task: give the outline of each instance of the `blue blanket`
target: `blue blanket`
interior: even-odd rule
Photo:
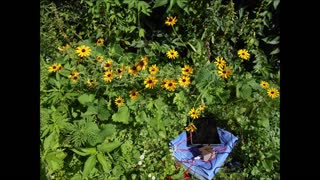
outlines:
[[[170,146],[173,152],[173,155],[177,161],[183,164],[183,166],[189,170],[189,173],[200,180],[209,180],[213,178],[223,164],[226,159],[233,148],[238,139],[238,138],[229,132],[218,127],[218,133],[220,138],[221,144],[211,146],[216,153],[214,158],[208,161],[204,161],[200,159],[194,159],[194,155],[192,153],[190,149],[187,145],[187,134],[185,130],[177,137],[169,143]]]

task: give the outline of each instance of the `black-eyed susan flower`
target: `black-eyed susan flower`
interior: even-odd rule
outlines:
[[[154,65],[152,65],[149,69],[149,73],[153,75],[157,74],[159,70],[159,69],[155,63]]]
[[[190,132],[195,132],[197,130],[196,126],[192,123],[190,123],[185,129],[187,132],[192,131]]]
[[[91,49],[90,48],[90,47],[83,45],[78,47],[77,46],[76,51],[77,55],[81,57],[85,57],[90,56]]]
[[[68,76],[69,80],[70,79],[75,83],[79,80],[80,76],[80,74],[78,72],[74,71],[72,73],[71,71],[69,75]]]
[[[104,39],[103,38],[99,38],[96,43],[98,45],[96,46],[100,46],[103,45],[104,41]]]
[[[102,62],[104,58],[102,57],[104,56],[99,55],[101,56],[97,56],[97,60],[98,62]]]
[[[239,51],[237,52],[239,57],[242,59],[247,60],[249,60],[250,56],[250,55],[246,49],[239,49],[241,50],[237,50]]]
[[[79,73],[75,71],[74,71],[70,72],[70,74],[68,76],[69,79],[71,79],[76,76],[79,76]]]
[[[112,65],[112,60],[110,59],[108,59],[105,63],[103,67],[104,70],[106,71],[110,69],[111,69]]]
[[[107,70],[104,74],[103,79],[105,80],[103,81],[110,82],[111,82],[113,78],[113,72],[111,70]]]
[[[204,104],[200,104],[198,108],[199,111],[201,111],[205,110],[206,106]]]
[[[125,102],[124,99],[120,96],[115,99],[115,104],[118,106],[120,106],[124,105]]]
[[[272,98],[273,99],[279,96],[279,91],[275,88],[269,88],[267,92],[268,96]]]
[[[199,118],[199,111],[197,109],[193,108],[189,111],[188,115],[189,114],[191,117],[191,118],[195,119]]]
[[[165,89],[166,89],[170,91],[174,91],[175,90],[177,86],[177,82],[175,81],[176,80],[171,79],[167,80],[167,81],[165,85]]]
[[[91,87],[95,85],[95,81],[92,79],[88,79],[86,82],[89,87]]]
[[[193,71],[192,67],[188,66],[190,65],[185,65],[182,69],[182,74],[187,76],[191,75]]]
[[[53,72],[59,71],[58,70],[58,65],[56,64],[54,64],[50,66],[48,70],[50,73]]]
[[[140,61],[138,62],[136,66],[138,71],[144,70],[147,66],[148,64],[148,60],[147,56],[143,56],[145,57],[142,57]]]
[[[165,80],[162,80],[161,84],[161,88],[164,89],[166,89],[166,85],[168,80],[167,79],[163,79]]]
[[[62,69],[62,65],[61,64],[57,64],[57,71],[61,71]]]
[[[74,76],[73,78],[72,76],[72,80],[75,84],[78,80],[79,78],[79,76]]]
[[[185,76],[181,76],[179,79],[179,84],[185,88],[186,87],[190,84],[190,78],[189,77],[184,75]]]
[[[116,69],[118,79],[119,78],[121,78],[125,72],[125,68],[123,64],[121,64],[121,67]]]
[[[230,65],[229,67],[225,66],[226,67],[219,67],[218,73],[221,78],[224,79],[225,79],[231,76],[232,72],[232,68]]]
[[[138,98],[139,96],[139,92],[134,89],[135,90],[131,90],[129,93],[130,98],[134,100]]]
[[[265,81],[261,81],[260,86],[265,89],[267,89],[269,87],[269,83]]]
[[[175,25],[177,21],[176,17],[168,16],[165,22],[166,25],[171,26]]]
[[[221,67],[221,68],[225,66],[226,66],[226,62],[227,61],[223,60],[223,58],[219,56],[215,58],[215,62],[214,62],[218,68]]]
[[[129,70],[129,74],[132,75],[136,75],[138,71],[136,66],[134,65],[130,67]]]
[[[167,52],[166,54],[169,59],[174,59],[178,57],[179,56],[178,52],[173,49],[172,49],[168,51]]]
[[[146,78],[144,82],[146,88],[153,89],[157,83],[159,81],[155,78],[157,77],[151,76],[150,76]]]

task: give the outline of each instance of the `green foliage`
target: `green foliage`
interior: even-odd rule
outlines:
[[[269,87],[279,89],[280,40],[279,19],[279,0],[247,1],[224,1],[220,0],[200,1],[178,0],[100,0],[58,1],[42,0],[40,4],[40,102],[41,178],[52,179],[146,179],[151,175],[163,180],[168,174],[177,179],[183,178],[184,169],[176,167],[168,147],[168,142],[177,136],[187,125],[188,112],[202,104],[207,107],[201,115],[212,112],[219,120],[218,125],[239,137],[239,142],[226,162],[237,161],[241,163],[240,167],[233,169],[222,167],[214,179],[279,179],[280,167],[279,144],[280,130],[279,97],[271,98],[267,93],[270,89],[261,88],[261,81],[269,82]],[[225,79],[221,77],[221,71],[215,63],[218,56],[224,59],[228,67],[232,67],[231,72]],[[192,68],[192,73],[188,75],[191,83],[183,87],[179,81],[186,64]],[[75,50],[83,44],[91,49],[88,56],[80,57]],[[146,79],[152,75],[157,81],[152,89],[145,86]],[[238,54],[239,49],[247,49],[250,55],[248,60],[241,59]],[[164,25],[169,15],[177,18],[177,23],[171,26]],[[172,49],[176,50],[179,54],[175,59],[169,59],[166,53]],[[177,85],[170,90],[162,81],[173,80]],[[156,74],[151,74],[149,67],[156,64],[159,70]],[[112,73],[112,79],[105,81],[107,69]],[[124,99],[123,105],[117,105],[116,100],[119,96]],[[130,91],[135,89],[138,93],[137,98],[132,98]],[[47,71],[60,64],[61,70]],[[99,38],[105,41],[100,45],[96,44]],[[107,60],[111,60],[112,66],[106,67]],[[103,56],[103,60],[98,63],[97,56]],[[77,77],[71,76],[72,72],[80,73]],[[147,62],[141,64],[145,57]]]

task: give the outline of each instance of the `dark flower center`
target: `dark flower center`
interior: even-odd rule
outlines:
[[[168,86],[172,86],[174,84],[170,83],[169,82]]]
[[[91,84],[93,81],[94,80],[90,80]]]
[[[79,78],[76,76],[72,79],[77,80]]]
[[[276,92],[271,91],[271,94],[274,94]]]
[[[98,40],[98,44],[102,43],[101,42],[101,40]]]
[[[189,72],[189,69],[186,69],[185,72]]]
[[[60,70],[62,69],[62,66],[61,66],[57,69]]]
[[[112,65],[108,63],[104,66],[106,67],[110,67]]]
[[[111,77],[111,74],[109,74],[106,76]]]
[[[150,84],[154,81],[151,80],[149,80],[148,83]]]
[[[82,52],[86,52],[86,50],[84,49],[82,49]]]
[[[171,52],[172,57],[174,54],[174,52]]]
[[[222,71],[223,74],[226,74],[226,71]]]
[[[51,68],[56,69],[56,66],[54,66]]]
[[[118,69],[118,73],[121,73],[123,71],[120,69]]]
[[[136,66],[134,66],[133,65],[132,70],[136,70]]]
[[[186,79],[182,79],[183,82],[186,82]]]
[[[122,101],[121,100],[117,100],[117,103],[121,103]]]
[[[245,54],[246,53],[242,53],[243,57]]]

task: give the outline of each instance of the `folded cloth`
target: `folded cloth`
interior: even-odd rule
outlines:
[[[186,131],[184,131],[177,137],[171,141],[170,141],[169,145],[177,162],[182,163],[184,167],[188,169],[189,173],[195,177],[200,180],[209,180],[213,178],[228,156],[234,147],[235,143],[237,142],[238,138],[229,132],[218,127],[218,132],[221,144],[217,145],[213,145],[211,146],[215,152],[213,158],[207,161],[194,157],[194,147],[188,147],[187,144],[188,137]]]

